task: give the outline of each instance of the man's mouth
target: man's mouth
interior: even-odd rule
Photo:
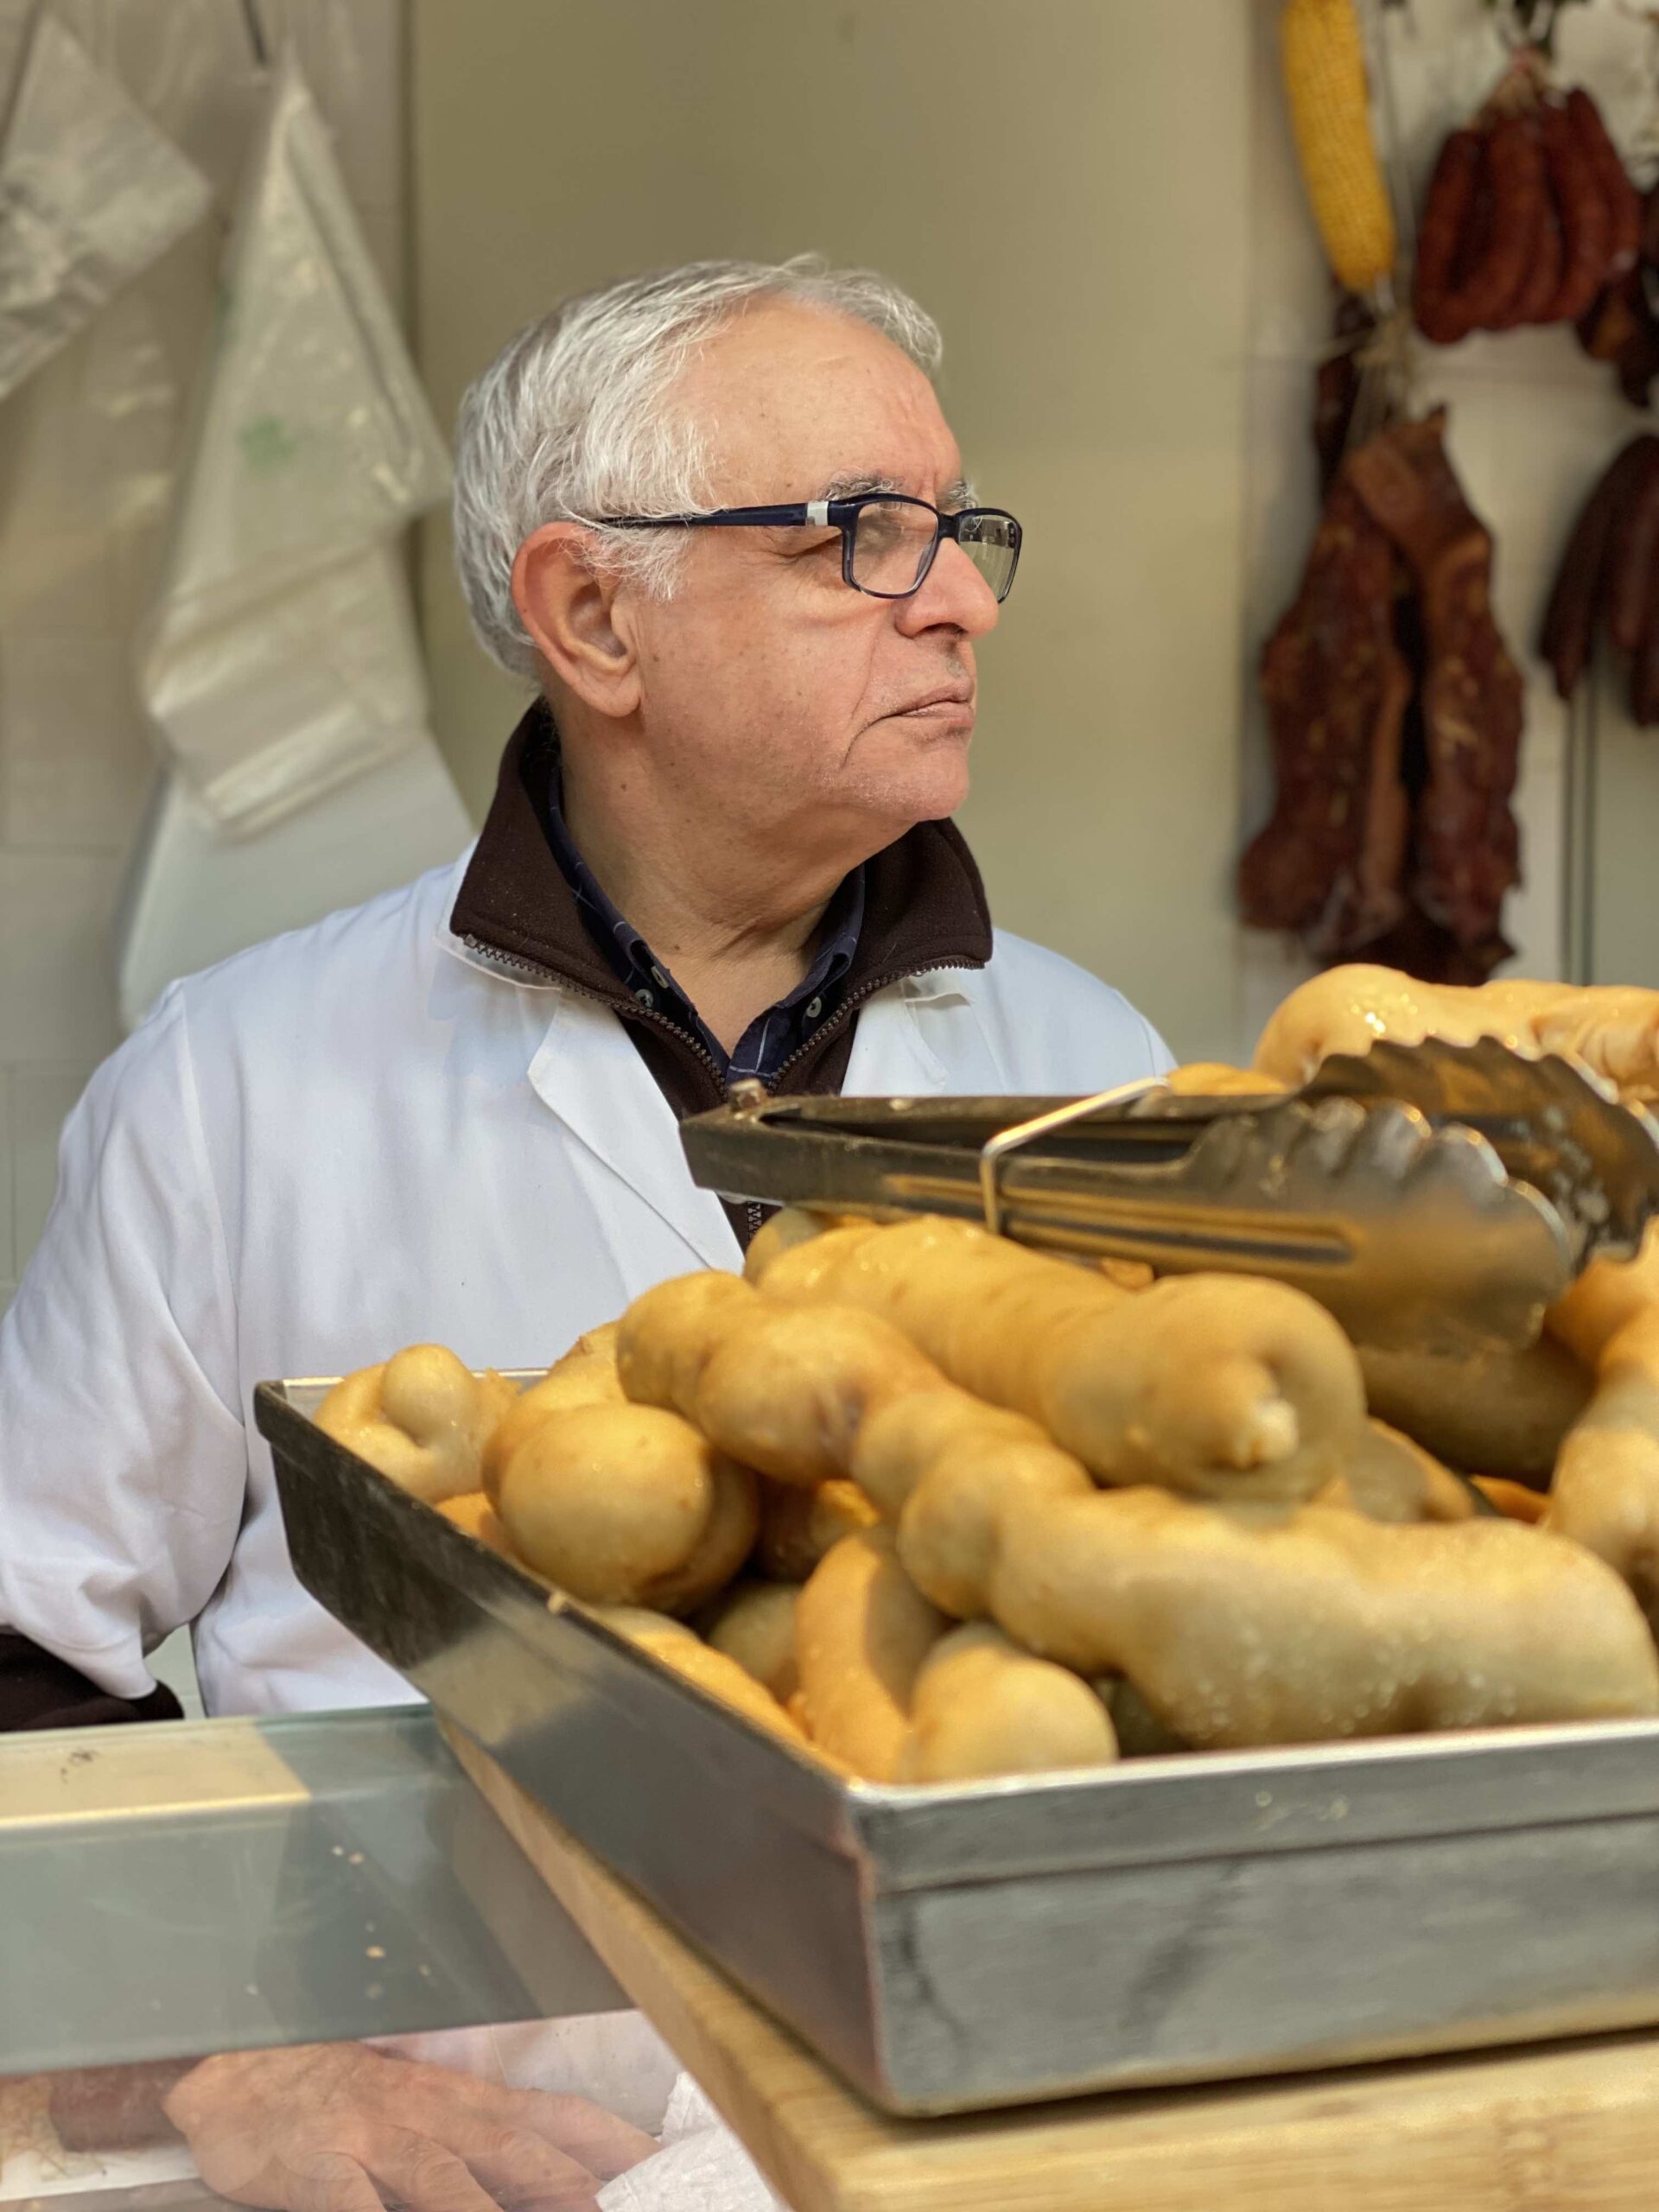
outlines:
[[[972,714],[975,694],[971,686],[959,683],[938,688],[895,710],[897,716],[942,714],[952,709],[958,710],[964,709]]]

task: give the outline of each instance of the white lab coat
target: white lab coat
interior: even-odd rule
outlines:
[[[474,1365],[543,1365],[656,1281],[702,1267],[738,1268],[741,1255],[720,1203],[690,1180],[671,1107],[613,1011],[559,985],[514,980],[473,956],[448,927],[465,861],[168,988],[142,1028],[99,1071],[64,1130],[57,1200],[0,1333],[0,1618],[114,1693],[137,1698],[153,1688],[144,1655],[176,1625],[194,1622],[197,1668],[209,1712],[260,1713],[407,1701],[411,1689],[303,1593],[289,1565],[268,1448],[251,1422],[251,1393],[260,1379],[341,1374],[412,1341],[442,1341]],[[1052,952],[1000,935],[988,967],[921,975],[875,995],[862,1007],[843,1089],[848,1094],[1084,1093],[1162,1071],[1170,1058],[1159,1037],[1119,995]],[[614,2186],[617,2207],[653,2202],[655,2161]],[[723,2135],[735,2203],[753,2202],[759,2179]],[[719,2195],[710,2171],[691,2190],[702,2204]],[[704,2152],[690,2144],[663,2159],[696,2165]]]

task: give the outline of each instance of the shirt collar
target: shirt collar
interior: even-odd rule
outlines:
[[[626,1009],[630,995],[591,935],[554,851],[548,804],[558,742],[545,702],[536,701],[524,715],[504,752],[494,799],[461,880],[448,923],[455,940],[472,956],[529,982],[571,983]],[[933,969],[983,967],[992,954],[992,932],[983,887],[969,849],[952,823],[924,822],[872,858],[861,872],[864,906],[855,951],[844,978],[847,988],[861,990]]]
[[[548,840],[590,935],[636,1002],[668,1016],[698,1036],[717,1065],[735,1065],[741,1072],[765,1074],[798,1042],[803,1029],[823,1018],[840,995],[840,984],[855,963],[867,902],[865,871],[861,864],[843,879],[826,908],[816,957],[801,981],[747,1033],[731,1056],[726,1053],[702,1023],[693,1003],[638,930],[623,916],[591,870],[571,832],[563,808],[562,773],[556,756],[551,764],[545,804]]]

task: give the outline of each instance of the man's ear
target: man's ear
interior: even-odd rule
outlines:
[[[514,603],[528,633],[555,677],[598,712],[614,718],[633,712],[639,693],[638,658],[626,594],[618,602],[622,579],[590,562],[591,534],[579,524],[555,521],[538,529],[521,544],[514,562],[511,587]]]

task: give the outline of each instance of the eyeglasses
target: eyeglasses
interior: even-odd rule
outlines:
[[[945,513],[926,502],[902,495],[876,493],[836,499],[722,509],[703,513],[658,516],[627,515],[600,518],[600,527],[623,529],[770,528],[836,529],[842,539],[842,575],[847,585],[881,599],[902,599],[917,593],[931,570],[941,543],[948,538],[961,547],[1001,603],[1011,590],[1021,550],[1022,527],[1007,511],[977,506]]]

